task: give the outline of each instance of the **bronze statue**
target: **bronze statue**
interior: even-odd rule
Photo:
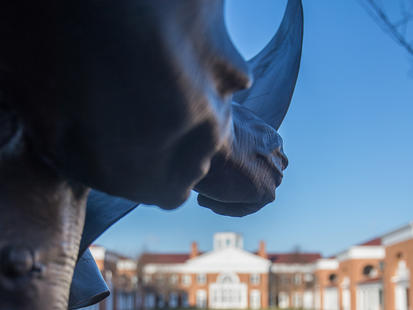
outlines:
[[[287,162],[277,130],[289,106],[297,77],[301,54],[303,22],[301,0],[289,0],[284,19],[277,34],[263,51],[246,64],[231,42],[225,29],[222,0],[123,0],[20,1],[6,0],[0,4],[0,111],[1,115],[0,152],[0,237],[0,309],[67,309],[70,295],[70,309],[96,303],[109,294],[87,248],[104,230],[140,203],[155,204],[165,209],[174,209],[184,202],[192,189],[199,191],[199,204],[223,215],[242,216],[256,211],[273,200]]]

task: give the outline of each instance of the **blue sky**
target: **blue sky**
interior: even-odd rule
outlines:
[[[255,214],[242,218],[222,217],[197,205],[195,193],[179,210],[167,212],[154,207],[142,206],[116,224],[97,240],[99,244],[128,255],[136,255],[143,250],[166,252],[188,252],[191,241],[198,241],[201,249],[211,250],[213,233],[219,231],[235,231],[243,234],[245,247],[250,250],[256,250],[259,240],[265,240],[269,251],[288,251],[299,245],[304,250],[319,251],[326,255],[331,255],[347,247],[388,231],[413,220],[413,60],[376,25],[356,1],[304,0],[305,34],[301,71],[291,107],[280,130],[290,164],[285,173],[284,181],[277,191],[277,200]],[[246,58],[252,57],[268,42],[278,27],[286,4],[286,0],[228,0],[226,4],[226,18],[229,31],[235,44]]]

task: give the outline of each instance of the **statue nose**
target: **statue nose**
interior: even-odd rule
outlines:
[[[223,61],[217,63],[214,67],[214,74],[218,82],[217,86],[218,92],[222,95],[226,95],[231,94],[237,91],[245,89],[250,87],[252,83],[253,78],[248,68],[241,63],[241,65],[236,64]]]
[[[2,273],[8,277],[13,278],[23,276],[29,273],[33,270],[34,264],[34,259],[33,254],[31,250],[25,247],[10,246],[5,248],[1,252],[1,257],[0,266]]]

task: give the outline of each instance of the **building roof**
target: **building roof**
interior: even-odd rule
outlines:
[[[267,254],[269,261],[270,259],[272,263],[293,264],[305,264],[312,263],[321,258],[321,254],[319,253],[269,253]]]
[[[380,237],[376,238],[375,238],[367,241],[359,245],[362,246],[378,246],[382,245],[382,238]]]
[[[136,260],[132,258],[107,249],[104,247],[99,245],[93,244],[89,246],[89,248],[95,260],[104,260],[108,259],[113,261],[118,260],[127,260],[134,261]]]
[[[146,264],[150,263],[155,264],[170,264],[183,263],[189,259],[191,254],[187,253],[180,253],[176,254],[168,253],[143,253],[140,258],[140,262]]]
[[[291,264],[305,264],[312,263],[321,258],[321,253],[269,253],[268,258],[272,263]],[[172,264],[183,263],[190,259],[190,253],[143,253],[140,258],[140,262],[144,264],[152,263],[153,264]],[[204,253],[199,253],[200,255]]]

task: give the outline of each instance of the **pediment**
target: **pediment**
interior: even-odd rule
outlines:
[[[185,272],[192,273],[198,273],[202,272],[207,273],[235,272],[242,273],[268,273],[271,263],[270,261],[247,251],[235,248],[228,248],[225,249],[208,252],[200,256],[187,261],[184,266]]]

